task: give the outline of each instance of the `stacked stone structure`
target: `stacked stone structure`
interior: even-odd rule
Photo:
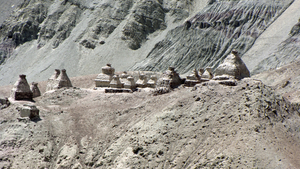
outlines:
[[[186,79],[185,83],[184,84],[185,86],[192,87],[196,85],[196,84],[201,82],[200,79],[201,81],[201,76],[199,75],[197,70],[195,68],[192,74],[187,76]]]
[[[94,81],[95,81],[95,86],[98,87],[110,87],[110,83],[114,75],[115,69],[111,67],[111,64],[107,64],[106,66],[102,67],[102,73],[99,74]]]
[[[142,88],[148,87],[147,86],[148,79],[146,75],[142,74],[141,75],[140,73],[139,78],[136,83],[136,86]]]
[[[59,89],[65,87],[72,87],[71,81],[70,80],[67,74],[65,69],[62,69],[60,74],[55,81],[54,84],[53,88],[55,89]]]
[[[30,90],[31,90],[33,94],[33,98],[41,96],[41,93],[38,87],[38,83],[32,82],[31,87],[30,85]]]
[[[124,86],[124,88],[134,90],[136,89],[136,84],[133,77],[132,76],[128,76],[127,79],[127,81],[125,81]]]
[[[230,55],[227,56],[223,62],[223,63],[218,66],[215,71],[215,76],[217,76],[213,79],[229,79],[227,78],[241,79],[246,77],[250,77],[250,73],[244,62],[243,62],[238,53],[236,50],[233,50]]]
[[[181,85],[182,84],[182,80],[177,72],[176,72],[174,67],[169,67],[169,69],[165,72],[164,72],[162,76],[157,82],[157,87],[158,87],[175,88]]]
[[[150,88],[155,88],[156,86],[157,81],[157,77],[155,75],[151,75],[150,78],[151,79],[147,82],[147,86]]]
[[[205,79],[212,79],[213,77],[212,68],[208,67],[204,70],[206,71],[203,73],[201,77]]]
[[[26,75],[22,74],[23,75],[19,75],[19,80],[17,80],[13,87],[13,89],[11,91],[11,95],[10,97],[15,100],[30,100],[30,102],[33,98],[33,94],[28,83],[26,79]]]
[[[123,88],[123,86],[118,75],[114,75],[112,78],[112,79],[110,83],[110,87],[113,88]]]
[[[55,69],[55,71],[53,75],[48,79],[47,84],[46,91],[54,90],[54,87],[56,80],[60,74],[60,70],[59,69]]]

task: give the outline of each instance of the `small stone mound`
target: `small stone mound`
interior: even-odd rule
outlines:
[[[219,76],[226,75],[231,76],[236,79],[242,79],[246,77],[250,77],[250,73],[244,62],[243,62],[238,53],[236,50],[233,50],[230,55],[228,55],[225,59],[222,64],[219,65],[215,71],[215,76]]]
[[[27,100],[31,101],[33,97],[33,94],[28,83],[26,79],[26,75],[22,75],[24,74],[18,76],[20,77],[19,79],[14,85],[13,89],[11,91],[11,98],[15,100]]]
[[[7,108],[10,104],[9,100],[7,99],[9,98],[3,98],[5,99],[0,98],[0,110]]]
[[[182,80],[177,72],[176,72],[174,67],[169,67],[169,69],[165,72],[164,73],[161,78],[157,81],[157,87],[160,87],[175,88],[181,85],[183,80]]]

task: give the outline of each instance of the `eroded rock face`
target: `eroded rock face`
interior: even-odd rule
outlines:
[[[233,50],[230,55],[227,56],[223,62],[223,63],[218,66],[215,71],[215,76],[219,76],[226,75],[231,76],[236,79],[241,79],[246,77],[250,77],[250,73],[244,62],[243,62],[238,53],[236,50]]]
[[[33,96],[33,94],[31,90],[30,91],[30,87],[26,79],[26,75],[22,75],[24,74],[18,76],[20,77],[19,79],[14,85],[13,89],[11,91],[11,98],[15,100],[32,100]]]
[[[229,54],[233,48],[238,49],[242,55],[249,49],[261,33],[289,6],[292,1],[275,1],[263,0],[261,1],[252,0],[248,1],[219,1],[207,6],[205,9],[186,21],[186,23],[168,32],[168,33],[165,39],[157,43],[146,59],[134,65],[132,69],[137,70],[159,70],[161,71],[166,69],[170,65],[176,67],[178,72],[185,73],[197,67],[212,67],[214,70],[225,58]]]

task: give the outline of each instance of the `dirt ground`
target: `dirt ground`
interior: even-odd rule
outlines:
[[[228,86],[219,84],[217,80],[200,84],[193,88],[181,87],[169,93],[155,96],[148,90],[142,90],[132,93],[104,93],[104,89],[93,90],[93,80],[95,75],[90,76],[71,78],[74,88],[56,90],[35,99],[35,104],[40,111],[40,120],[34,121],[24,118],[20,118],[16,107],[25,102],[18,102],[11,104],[8,108],[1,110],[0,127],[0,155],[2,168],[118,168],[277,168],[299,168],[300,164],[297,156],[300,152],[299,145],[300,132],[298,107],[279,95],[271,88],[265,85],[258,80],[246,79],[237,82],[237,86]],[[40,88],[43,92],[45,82],[39,82]],[[80,84],[86,86],[79,88]]]

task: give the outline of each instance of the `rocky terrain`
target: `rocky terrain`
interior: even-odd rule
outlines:
[[[39,0],[9,1],[1,0],[0,33],[0,168],[57,169],[104,168],[194,168],[300,168],[299,153],[300,155],[300,91],[299,74],[300,0],[178,0]],[[103,88],[96,89],[94,80],[106,63],[112,63],[119,75],[126,70],[136,78],[141,72],[146,70],[153,74],[159,75],[170,66],[174,66],[183,78],[194,69],[212,67],[213,71],[234,48],[239,53],[251,73],[251,77],[227,83],[217,80],[205,81],[193,87],[180,86],[160,96],[148,88],[131,93],[105,93]],[[31,101],[6,101],[19,74],[26,74],[29,82],[37,82],[42,95]],[[66,69],[74,87],[63,88],[46,92],[47,80],[55,69]],[[40,110],[38,118],[21,117],[21,107],[28,104],[34,105]]]

